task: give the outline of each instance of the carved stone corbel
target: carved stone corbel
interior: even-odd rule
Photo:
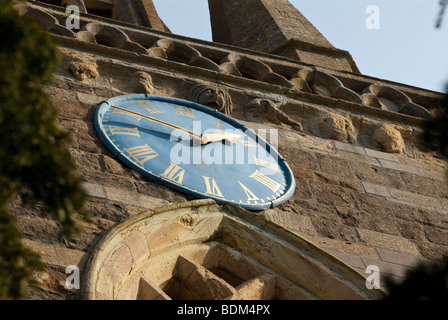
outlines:
[[[234,107],[232,101],[231,97],[227,90],[213,86],[205,84],[197,84],[191,89],[190,94],[190,101],[192,101],[211,108],[215,109],[223,114],[230,115]]]

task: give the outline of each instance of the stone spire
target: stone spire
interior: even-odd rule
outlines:
[[[348,52],[337,49],[291,4],[288,0],[208,0],[211,19],[212,32],[214,41],[246,48],[253,50],[280,55],[303,62],[339,70],[359,72],[353,60]]]
[[[113,3],[112,17],[118,20],[151,28],[162,31],[171,32],[159,16],[155,8],[154,4],[152,0],[114,0]]]

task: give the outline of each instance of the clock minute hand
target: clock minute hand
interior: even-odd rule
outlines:
[[[185,128],[172,124],[156,118],[146,115],[130,110],[126,109],[116,106],[111,106],[112,108],[140,117],[148,120],[165,126],[173,129],[181,131],[191,136],[196,139],[201,140],[201,136],[200,136],[193,132]]]
[[[146,115],[130,110],[116,106],[110,106],[116,109],[148,120],[165,126],[173,129],[181,131],[189,135],[194,139],[200,140],[202,145],[212,142],[225,140],[229,140],[234,142],[240,135],[229,133],[224,132],[207,134],[203,134],[199,135],[190,130],[164,121],[150,116]]]

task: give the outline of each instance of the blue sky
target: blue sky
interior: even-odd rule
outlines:
[[[448,11],[441,28],[435,29],[435,22],[439,11],[438,0],[289,0],[307,18],[337,48],[349,51],[353,57],[358,67],[363,74],[382,79],[389,80],[431,90],[442,92],[448,80]],[[173,33],[204,40],[212,41],[207,0],[154,0],[155,5],[161,17]],[[379,29],[368,29],[365,24],[371,13],[366,13],[366,8],[370,5],[375,5],[379,10]]]

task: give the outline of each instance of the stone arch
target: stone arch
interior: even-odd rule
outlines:
[[[86,299],[159,299],[163,300],[180,299],[357,299],[377,299],[383,297],[383,291],[366,289],[365,280],[361,275],[333,256],[306,240],[274,224],[267,224],[260,216],[230,205],[221,207],[211,200],[206,199],[172,205],[134,216],[110,230],[95,247],[90,255],[82,289],[82,297]]]

